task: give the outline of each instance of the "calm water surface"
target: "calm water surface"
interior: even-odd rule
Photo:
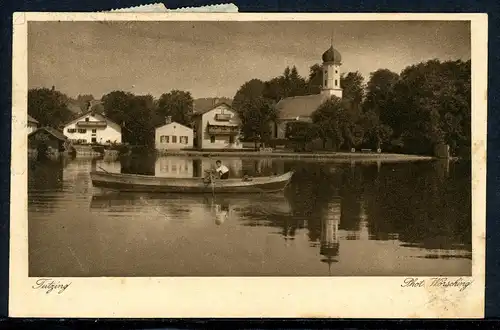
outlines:
[[[29,276],[258,276],[384,276],[397,275],[430,276],[445,275],[464,276],[471,275],[471,180],[470,163],[427,162],[407,163],[336,164],[305,161],[222,159],[229,168],[233,177],[246,174],[255,176],[296,170],[290,186],[283,194],[260,195],[175,195],[107,193],[92,187],[89,172],[93,167],[112,172],[145,174],[168,177],[195,177],[203,175],[203,170],[212,166],[216,159],[134,157],[113,162],[102,160],[81,159],[39,162],[30,162],[28,187],[29,207]]]

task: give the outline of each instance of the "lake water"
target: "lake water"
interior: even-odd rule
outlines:
[[[222,158],[234,177],[246,174],[256,176],[296,170],[291,183],[284,193],[267,195],[169,195],[104,193],[92,187],[89,171],[93,168],[114,172],[145,174],[168,177],[190,177],[203,175],[203,170],[214,165],[215,159],[201,158],[162,157],[157,159],[145,156],[139,156],[117,161],[79,159],[28,163],[29,275],[38,277],[109,276],[403,276],[471,276],[471,176],[470,163],[427,162],[403,163],[372,163],[340,164],[310,161]]]

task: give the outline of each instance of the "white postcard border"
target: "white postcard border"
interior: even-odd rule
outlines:
[[[15,13],[13,18],[12,151],[11,162],[10,273],[9,316],[14,317],[118,317],[122,318],[183,317],[329,317],[358,318],[482,318],[484,314],[486,171],[487,65],[487,14],[298,14],[160,13]],[[62,21],[129,20],[151,21],[168,20],[195,20],[214,21],[218,20],[265,21],[290,20],[340,20],[344,21],[379,20],[471,20],[472,98],[472,138],[473,142],[472,181],[472,247],[472,276],[463,280],[472,280],[470,287],[463,291],[456,288],[425,287],[421,288],[402,288],[404,277],[211,277],[205,278],[185,277],[117,278],[53,278],[62,283],[72,283],[62,294],[49,294],[32,288],[38,278],[28,278],[27,167],[27,131],[26,124],[28,83],[27,78],[27,21]]]

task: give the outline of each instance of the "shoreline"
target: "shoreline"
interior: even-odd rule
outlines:
[[[196,157],[206,157],[210,158],[215,157],[235,157],[258,158],[283,159],[300,159],[323,160],[361,161],[410,161],[437,160],[438,158],[430,156],[425,156],[404,154],[382,153],[366,153],[334,152],[322,152],[318,153],[304,152],[269,152],[247,151],[201,151],[174,150],[170,151],[161,151],[156,154],[159,156],[173,156]]]

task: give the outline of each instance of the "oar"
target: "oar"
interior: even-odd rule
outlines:
[[[97,165],[97,167],[104,171],[104,172],[109,173],[108,171],[104,169],[100,166]]]
[[[213,200],[215,197],[215,177],[212,172],[210,175],[212,190]]]

